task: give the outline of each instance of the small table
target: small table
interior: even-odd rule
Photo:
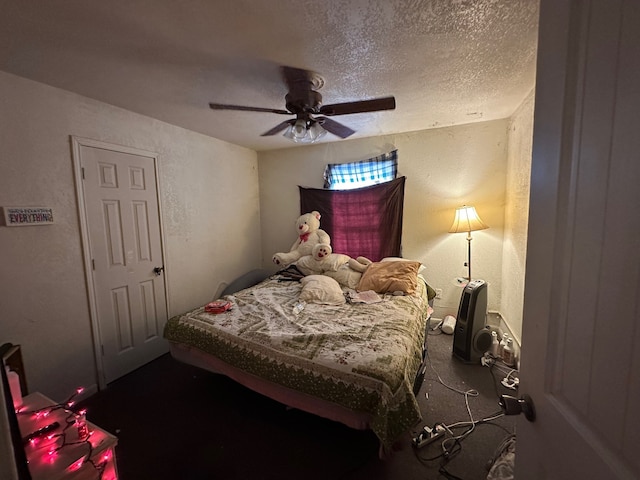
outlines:
[[[118,479],[115,452],[118,438],[90,422],[86,422],[90,434],[86,440],[79,438],[78,429],[75,423],[77,416],[74,412],[60,406],[42,394],[36,392],[23,397],[23,404],[18,411],[18,422],[23,439],[55,422],[60,423],[58,427],[26,443],[24,447],[32,480],[114,480]]]

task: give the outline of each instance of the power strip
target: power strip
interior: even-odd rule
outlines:
[[[421,448],[433,442],[444,435],[446,433],[446,429],[440,424],[435,424],[433,428],[427,426],[423,427],[423,430],[416,436],[412,439],[412,443],[415,448]]]

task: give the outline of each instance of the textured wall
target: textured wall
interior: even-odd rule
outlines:
[[[254,151],[226,143],[64,91],[0,72],[0,143],[3,149],[0,167],[0,206],[46,206],[54,209],[55,225],[0,228],[0,253],[2,260],[0,271],[0,341],[21,344],[30,388],[62,401],[79,385],[89,386],[96,383],[92,339],[69,135],[75,135],[159,153],[159,187],[165,238],[166,266],[170,314],[175,314],[210,300],[222,284],[259,264],[258,227],[260,220],[256,155]]]
[[[295,239],[293,222],[299,213],[299,197],[297,185],[321,187],[323,169],[326,164],[360,160],[397,148],[399,156],[399,174],[407,176],[403,232],[403,256],[421,261],[427,267],[426,275],[433,288],[443,288],[443,298],[436,301],[436,316],[457,312],[461,291],[454,281],[454,277],[466,275],[467,242],[465,234],[448,234],[456,208],[466,203],[475,205],[479,215],[491,228],[473,233],[473,277],[489,281],[489,309],[498,310],[501,303],[503,226],[505,210],[507,159],[507,120],[492,121],[402,134],[259,153],[260,193],[262,222],[263,257],[267,266],[273,253],[288,249]]]
[[[519,344],[521,339],[525,272],[528,226],[530,171],[531,172],[534,95],[533,90],[519,108],[511,117],[509,127],[508,167],[505,214],[505,231],[503,249],[502,271],[503,287],[500,312]]]

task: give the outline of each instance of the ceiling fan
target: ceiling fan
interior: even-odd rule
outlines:
[[[289,115],[295,115],[295,118],[284,121],[262,134],[262,136],[272,136],[286,129],[285,136],[297,142],[306,143],[311,143],[322,137],[327,131],[343,139],[355,133],[352,129],[328,117],[342,115],[395,109],[395,98],[391,96],[372,99],[326,105],[322,105],[322,97],[318,90],[324,86],[324,80],[317,72],[284,66],[281,69],[282,76],[288,88],[288,92],[285,97],[285,103],[286,110],[214,103],[209,103],[210,108],[217,110],[228,110],[262,112]]]

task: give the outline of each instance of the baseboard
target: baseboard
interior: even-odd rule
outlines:
[[[491,327],[495,327],[501,337],[503,332],[506,332],[513,339],[519,349],[521,347],[521,343],[519,338],[515,336],[507,321],[505,319],[500,312],[496,311],[489,311],[487,314],[487,325],[490,325]]]
[[[451,307],[434,305],[433,307],[434,311],[432,316],[438,318],[444,318],[448,315],[451,315],[457,318],[458,309],[457,305],[455,308]]]
[[[504,333],[506,333],[513,339],[515,346],[515,352],[517,360],[517,364],[516,368],[519,369],[519,365],[521,354],[521,342],[519,338],[514,335],[508,323],[499,311],[491,311],[487,313],[487,325],[490,325],[490,327],[498,332],[498,336],[501,338]]]

